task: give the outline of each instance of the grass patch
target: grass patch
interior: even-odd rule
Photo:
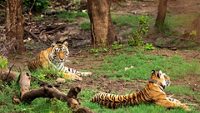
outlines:
[[[169,36],[176,35],[174,36],[180,35],[180,31],[180,30],[184,30],[185,29],[181,29],[179,28],[184,28],[188,27],[197,16],[199,14],[186,14],[172,15],[168,14],[166,17],[164,26],[161,29],[160,27],[160,31],[164,32],[165,34],[165,35]],[[178,30],[179,32],[177,32]]]
[[[13,104],[12,101],[12,97],[15,95],[19,95],[20,93],[19,87],[18,84],[14,83],[13,83],[10,85],[6,85],[0,82],[0,113],[36,113],[34,112],[41,113],[72,113],[70,109],[68,107],[66,102],[62,102],[62,101],[56,99],[38,98],[34,100],[29,104],[27,103]],[[31,86],[32,88],[38,86],[37,82],[32,81],[31,84]]]
[[[195,61],[191,61],[189,62],[184,60],[182,57],[178,56],[168,57],[156,55],[148,55],[143,52],[135,52],[137,53],[128,54],[130,55],[126,54],[125,53],[113,56],[109,56],[105,58],[104,62],[97,71],[97,72],[108,76],[112,78],[123,79],[127,80],[136,79],[148,79],[150,75],[152,69],[160,69],[164,72],[168,74],[171,78],[176,79],[188,74],[188,72],[199,73],[200,73],[200,64]],[[133,67],[130,69],[125,71],[125,67]]]
[[[197,100],[199,103],[200,101],[200,92],[194,91],[189,87],[184,85],[173,85],[171,86],[166,88],[166,91],[172,93],[173,94],[180,95],[184,96],[183,95],[191,96]]]
[[[6,68],[8,65],[8,61],[5,57],[1,56],[0,57],[0,68]]]
[[[84,22],[80,24],[80,28],[83,30],[87,30],[85,31],[90,30],[90,22]]]
[[[57,17],[58,18],[65,21],[69,21],[70,22],[75,21],[75,19],[77,19],[79,17],[88,18],[88,17],[87,13],[74,11],[66,12],[68,11],[62,11],[64,12],[60,12],[60,13],[56,15]]]
[[[117,25],[118,27],[125,26],[129,26],[133,28],[133,29],[137,29],[139,22],[139,18],[143,16],[141,15],[122,15],[112,14],[112,20],[113,24]],[[148,15],[149,23],[153,22],[153,17],[149,16]]]

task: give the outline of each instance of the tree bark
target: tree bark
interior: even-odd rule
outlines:
[[[99,46],[104,46],[112,44],[115,41],[117,41],[117,37],[115,33],[114,28],[111,21],[111,16],[110,11],[111,1],[109,0],[87,0],[88,11],[89,19],[90,17],[91,28],[91,32],[92,40],[91,40],[94,47]]]
[[[68,106],[74,110],[74,113],[93,113],[90,109],[83,107],[81,107],[79,101],[77,100],[77,96],[81,89],[79,86],[75,87],[73,87],[69,90],[68,94],[63,93],[53,86],[49,85],[45,85],[40,88],[36,89],[34,89],[30,91],[30,88],[31,78],[28,73],[22,72],[22,75],[21,73],[19,82],[20,86],[20,90],[21,94],[20,100],[26,102],[30,102],[37,98],[41,97],[46,98],[55,98],[65,102],[67,102]],[[16,97],[15,100],[17,100]]]
[[[7,0],[6,3],[7,1],[6,16],[6,26],[7,36],[7,40],[11,40],[14,39],[16,40],[14,44],[13,45],[12,49],[9,51],[15,51],[21,54],[24,50],[25,50],[23,41],[24,31],[24,18],[22,12],[22,0]]]
[[[156,21],[155,26],[158,28],[162,27],[164,24],[165,19],[167,11],[167,4],[168,0],[159,0],[158,11]]]

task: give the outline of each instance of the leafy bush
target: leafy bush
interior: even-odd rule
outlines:
[[[149,43],[147,43],[144,45],[144,49],[147,50],[154,50],[156,48],[152,45],[154,44]]]
[[[40,12],[48,8],[49,2],[49,0],[24,0],[23,3],[25,5],[25,9],[27,9],[29,11],[31,7],[33,7],[32,11]]]
[[[143,37],[147,34],[149,27],[148,22],[149,24],[149,20],[148,16],[141,16],[137,19],[139,19],[139,24],[138,29],[134,32],[132,34],[129,38],[128,44],[131,46],[136,46],[143,45]]]
[[[0,68],[6,68],[8,64],[8,60],[4,57],[0,56]]]
[[[52,78],[63,77],[63,73],[58,71],[58,70],[51,68],[44,68],[40,69],[35,70],[37,71],[32,72],[32,76],[40,80],[44,80],[42,81],[47,80]]]

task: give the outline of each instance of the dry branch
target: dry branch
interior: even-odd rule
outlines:
[[[17,74],[18,76],[17,72],[13,71],[10,70],[12,69],[0,69],[0,80],[4,81],[5,82],[10,82],[14,80],[17,80],[18,77]]]
[[[21,101],[26,102],[30,102],[37,98],[41,97],[46,98],[55,98],[65,102],[67,102],[68,106],[74,110],[79,112],[76,113],[92,113],[88,108],[84,108],[80,107],[80,103],[78,102],[77,97],[78,93],[82,90],[81,89],[78,85],[78,87],[74,87],[69,90],[68,94],[63,93],[53,86],[49,85],[45,85],[38,89],[34,89],[30,91],[30,84],[31,80],[29,74],[23,72],[20,77],[19,84],[20,84],[21,100]]]

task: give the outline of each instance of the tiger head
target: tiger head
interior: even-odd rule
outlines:
[[[67,58],[69,54],[68,45],[69,44],[65,41],[63,42],[57,42],[52,44],[51,47],[51,49],[52,47],[51,52],[49,56],[51,61],[56,62],[54,63],[58,63],[65,62],[65,61]]]
[[[157,84],[163,88],[164,90],[165,87],[170,85],[170,77],[164,73],[160,70],[158,71],[152,70],[151,79],[150,77],[150,82],[156,83]]]

